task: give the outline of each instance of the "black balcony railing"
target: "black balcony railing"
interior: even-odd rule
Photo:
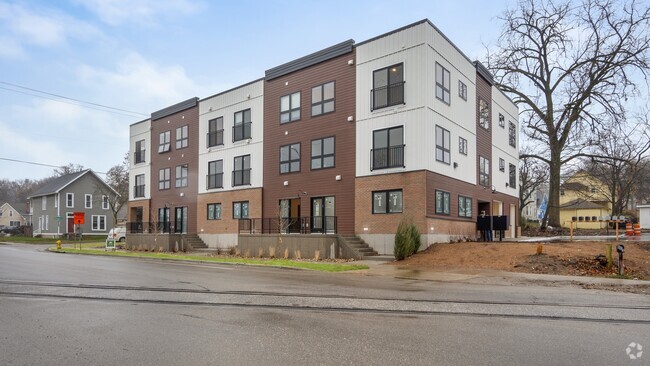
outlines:
[[[251,169],[249,168],[250,169],[240,170],[234,170],[232,173],[232,186],[250,185],[250,181]]]
[[[215,146],[222,145],[224,144],[223,139],[224,130],[222,129],[220,130],[219,130],[207,133],[207,147],[211,147]]]
[[[145,185],[138,185],[134,186],[134,197],[138,198],[140,197],[144,197],[145,195]]]
[[[381,87],[376,88],[371,90],[371,97],[372,103],[371,110],[373,110],[387,107],[401,104],[405,104],[404,91],[404,87],[405,81],[400,82]]]
[[[241,124],[237,124],[233,126],[233,142],[251,138],[251,134],[252,122],[248,122]]]
[[[333,234],[337,232],[337,216],[312,216],[310,217],[276,218],[256,218],[238,219],[239,234],[243,234],[312,234],[316,233]]]
[[[371,170],[390,168],[400,167],[404,167],[404,155],[405,145],[400,145],[383,148],[371,149]]]
[[[215,174],[210,174],[206,176],[207,183],[206,181],[207,190],[208,189],[224,188],[223,187],[223,173],[219,173]]]
[[[144,163],[145,161],[145,154],[146,150],[141,150],[139,151],[135,151],[134,154],[134,160],[135,164]]]
[[[135,234],[139,233],[142,234],[169,233],[171,228],[170,222],[128,222],[126,226],[127,228],[127,234]]]

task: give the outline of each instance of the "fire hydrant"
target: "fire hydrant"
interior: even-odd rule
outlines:
[[[61,240],[57,240],[56,242],[57,246],[57,250],[61,250]]]

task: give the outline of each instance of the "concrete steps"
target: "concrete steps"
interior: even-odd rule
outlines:
[[[351,234],[342,234],[338,237],[343,240],[346,246],[358,254],[361,259],[370,258],[374,256],[378,256],[378,252],[377,252],[360,238],[358,236]]]
[[[190,235],[186,235],[184,239],[185,239],[186,243],[190,245],[194,250],[203,249],[208,249],[208,247],[197,234],[190,234]]]

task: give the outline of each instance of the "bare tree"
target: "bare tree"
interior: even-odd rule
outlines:
[[[504,26],[496,48],[488,51],[487,65],[494,75],[497,86],[513,97],[521,109],[523,130],[526,136],[537,144],[539,151],[522,156],[536,158],[549,166],[549,201],[547,215],[549,225],[559,226],[559,200],[560,176],[563,166],[580,157],[589,156],[588,149],[596,144],[594,134],[600,131],[604,120],[625,121],[624,101],[640,93],[634,76],[646,75],[649,63],[650,37],[648,30],[650,11],[647,4],[631,0],[585,0],[580,3],[555,0],[521,0],[515,9],[507,10],[502,17]]]
[[[110,210],[113,216],[113,222],[116,226],[118,218],[118,214],[123,207],[128,201],[129,196],[128,165],[129,157],[127,152],[121,164],[116,165],[110,168],[106,174],[106,183],[110,186],[111,190],[100,184],[96,185],[96,191],[99,197],[105,196]]]
[[[523,215],[524,208],[535,201],[535,197],[533,197],[537,190],[548,183],[548,170],[543,163],[538,160],[528,157],[526,157],[520,160],[519,173],[519,201],[520,199],[519,212],[520,222],[525,222]]]
[[[71,163],[69,163],[69,164],[55,169],[53,173],[55,177],[57,177],[69,174],[80,172],[84,170],[84,169],[83,165]]]

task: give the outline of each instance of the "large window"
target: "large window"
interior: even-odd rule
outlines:
[[[490,186],[490,161],[482,156],[480,156],[479,159],[479,184],[483,186]]]
[[[144,174],[140,174],[135,176],[134,196],[135,198],[144,197],[145,195],[145,189]]]
[[[372,214],[395,213],[399,213],[403,211],[403,203],[402,190],[392,190],[388,191],[380,191],[372,193],[373,198]]]
[[[84,207],[88,209],[92,209],[92,204],[93,198],[92,194],[85,194],[84,201]]]
[[[436,126],[436,160],[447,164],[451,164],[450,155],[450,132],[447,130],[439,126]]]
[[[459,97],[466,101],[467,101],[467,86],[463,82],[459,80],[458,83],[458,93]]]
[[[445,104],[450,104],[450,72],[440,64],[436,63],[436,98],[441,99]]]
[[[178,188],[183,187],[187,187],[188,185],[188,166],[189,165],[185,164],[180,166],[176,166],[175,173],[175,187]]]
[[[208,162],[207,188],[208,189],[223,188],[223,160],[212,161]]]
[[[211,147],[220,145],[224,145],[223,138],[224,132],[223,121],[223,117],[219,117],[208,121],[207,147]]]
[[[66,208],[74,208],[74,193],[67,193],[66,196]]]
[[[435,214],[447,215],[451,214],[450,213],[450,193],[448,192],[436,190],[435,193],[436,199]]]
[[[472,198],[461,196],[459,194],[458,199],[458,216],[463,217],[471,218],[472,216]]]
[[[461,137],[459,137],[459,153],[465,155],[469,154],[468,153],[468,145],[467,140]]]
[[[238,156],[234,158],[233,182],[232,183],[233,186],[250,185],[250,176],[251,172],[250,163],[250,155],[244,155],[242,156]]]
[[[296,144],[285,145],[280,147],[280,173],[283,174],[283,173],[298,172],[300,171],[300,143],[294,143]]]
[[[509,164],[509,187],[512,188],[516,188],[516,166],[512,164]]]
[[[221,220],[221,204],[219,203],[209,203],[211,204],[207,204],[207,220]]]
[[[311,169],[316,169],[329,168],[334,167],[335,145],[335,137],[329,137],[327,138],[319,139],[311,141]]]
[[[164,168],[159,170],[159,190],[163,190],[170,189],[171,175],[171,168]]]
[[[371,170],[398,167],[404,167],[404,154],[403,131],[403,126],[402,126],[373,131],[373,148],[371,151],[372,160],[371,161]]]
[[[91,226],[92,231],[105,231],[106,229],[106,216],[104,215],[92,215],[92,228]]]
[[[244,201],[240,202],[233,202],[233,219],[249,218],[249,202],[247,201]]]
[[[135,164],[144,163],[145,161],[145,140],[140,140],[135,142],[134,162]]]
[[[288,95],[282,96],[280,100],[280,123],[290,122],[299,120],[301,116],[300,103],[300,92],[298,92]]]
[[[488,104],[485,100],[481,99],[479,99],[479,126],[485,129],[489,129],[490,125],[489,118],[489,108]]]
[[[335,82],[330,82],[312,88],[312,116],[317,116],[323,114],[329,113],[334,111],[335,107],[335,102],[334,98],[335,92]]]
[[[252,124],[251,119],[251,109],[247,109],[242,111],[236,112],[234,115],[233,138],[233,142],[251,138],[251,128]]]
[[[404,96],[404,84],[403,65],[402,63],[373,71],[372,107],[373,110],[405,103]]]
[[[510,121],[509,122],[509,145],[513,147],[516,147],[516,139],[517,141],[516,134],[516,127],[514,123]]]
[[[159,148],[158,153],[169,152],[171,149],[171,131],[166,131],[159,134]]]
[[[188,145],[189,134],[188,129],[189,129],[188,125],[186,125],[176,129],[176,149],[179,149],[186,148]]]

